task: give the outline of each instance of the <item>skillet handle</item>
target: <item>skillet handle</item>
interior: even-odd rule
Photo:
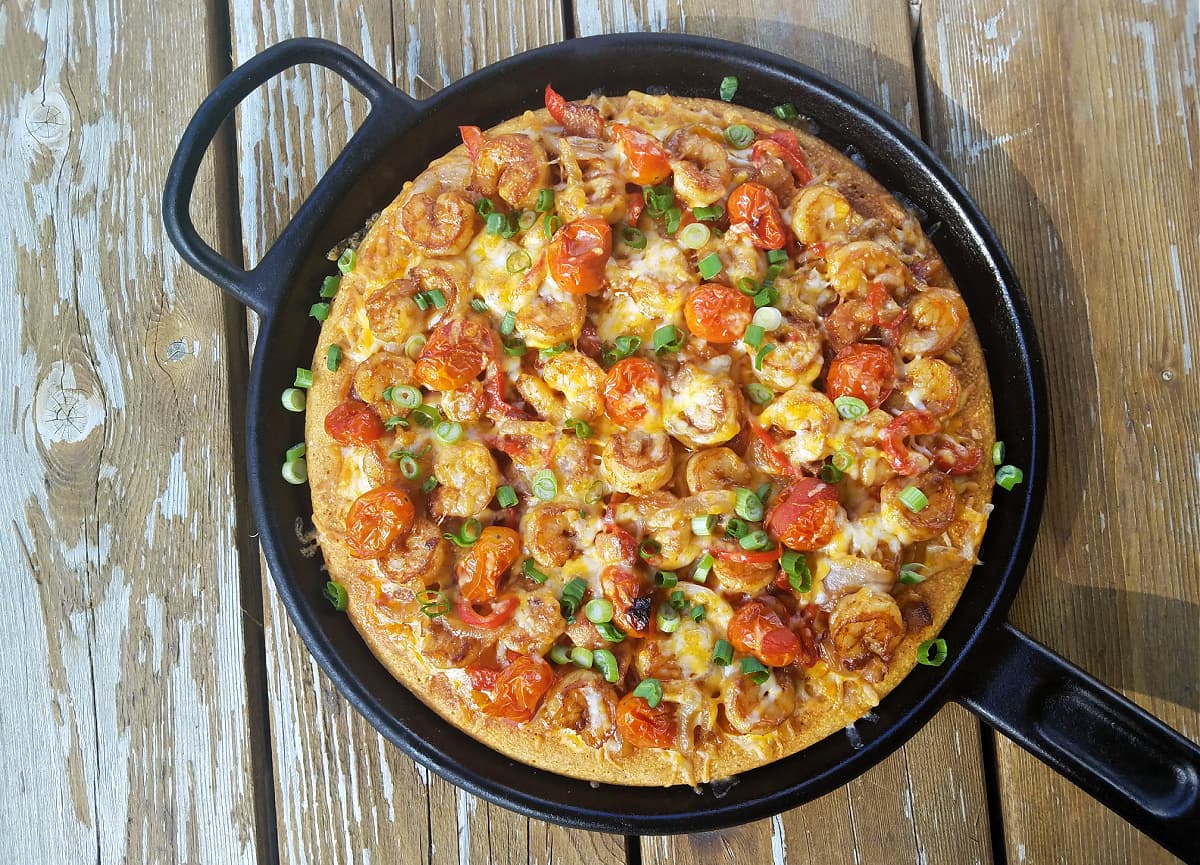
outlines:
[[[991,725],[1103,803],[1174,854],[1189,862],[1200,860],[1200,747],[1100,682],[1006,622],[980,650],[983,666],[965,670],[957,685],[959,701]],[[1180,670],[1182,675],[1193,675],[1195,671]]]
[[[198,235],[188,210],[201,160],[221,126],[251,92],[292,66],[313,62],[337,73],[369,99],[371,110],[356,139],[383,113],[414,114],[416,102],[398,90],[356,54],[338,44],[321,39],[301,38],[276,43],[231,72],[200,105],[183,135],[168,172],[162,201],[163,217],[168,236],[182,257],[194,268],[261,315],[271,312],[283,287],[276,271],[278,262],[298,247],[299,236],[309,233],[293,219],[258,266],[248,272],[222,256]],[[317,188],[331,194],[325,181],[334,172],[333,167]],[[339,163],[352,148],[348,145]]]

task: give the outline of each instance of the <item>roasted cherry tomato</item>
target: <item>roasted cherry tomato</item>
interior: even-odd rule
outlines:
[[[781,496],[779,502],[767,517],[767,527],[785,545],[793,550],[806,551],[818,549],[829,542],[836,530],[836,518],[839,505],[837,492],[834,487],[815,478],[805,478],[795,481]]]
[[[649,636],[652,605],[652,597],[644,588],[641,578],[634,572],[627,568],[610,565],[603,570],[601,576],[601,585],[604,596],[613,603],[614,611],[614,621],[626,634],[641,637]]]
[[[608,371],[604,388],[605,410],[610,419],[626,427],[642,425],[647,419],[654,420],[661,416],[662,406],[662,379],[657,367],[653,362],[640,357],[630,357],[619,361]]]
[[[501,579],[521,554],[521,537],[515,530],[491,525],[483,530],[468,552],[457,564],[455,570],[462,596],[470,603],[484,603],[492,600],[496,597]]]
[[[651,708],[644,698],[628,693],[617,703],[617,729],[623,741],[636,747],[671,748],[675,741],[677,726],[673,704],[661,701],[655,708]]]
[[[503,420],[529,420],[529,413],[512,405],[506,400],[504,386],[505,380],[500,374],[489,374],[485,379],[483,388],[484,404],[484,411],[487,417],[495,422],[499,422]]]
[[[758,183],[743,183],[730,193],[726,209],[731,225],[744,224],[748,226],[754,245],[761,249],[782,249],[786,244],[788,236],[775,193]]]
[[[871,410],[879,407],[891,393],[895,384],[895,363],[892,351],[881,345],[866,343],[856,343],[840,351],[830,365],[827,377],[826,394],[832,400],[842,396],[860,398]]]
[[[626,178],[634,183],[644,186],[653,186],[666,180],[671,174],[669,155],[654,136],[640,130],[620,124],[613,124],[612,129],[616,136],[621,154],[624,160],[623,166]]]
[[[518,722],[528,721],[533,717],[545,693],[554,682],[555,674],[549,663],[539,657],[523,655],[516,658],[500,672],[495,681],[492,702],[484,708],[485,714]]]
[[[476,663],[471,663],[465,669],[474,689],[480,691],[492,691],[495,687],[498,678],[501,672],[499,668],[492,667]]]
[[[386,553],[393,544],[409,532],[414,522],[414,506],[408,493],[396,487],[385,485],[373,489],[359,496],[352,504],[346,519],[345,541],[351,552],[356,558],[377,558]]]
[[[906,437],[936,433],[939,428],[937,421],[927,412],[910,410],[902,413],[893,419],[880,433],[881,446],[892,468],[901,475],[910,476],[918,474],[929,467],[930,461],[925,455],[909,449],[905,442]]]
[[[567,135],[595,138],[604,136],[605,122],[599,111],[595,106],[567,101],[548,84],[545,89],[545,106],[555,121],[561,125]]]
[[[773,156],[783,161],[800,185],[809,183],[813,176],[808,165],[807,159],[795,134],[783,129],[770,134],[767,138],[757,140],[752,147],[751,159],[757,165],[764,154]]]
[[[752,299],[733,288],[715,283],[706,283],[692,290],[685,299],[684,310],[685,320],[691,333],[712,343],[731,343],[741,338],[753,318],[754,308]]]
[[[753,655],[766,666],[784,666],[795,661],[800,649],[800,642],[796,635],[784,625],[778,614],[759,601],[751,601],[737,610],[730,619],[727,630],[729,642],[738,651]]]
[[[475,605],[464,598],[459,600],[455,608],[456,615],[465,624],[482,629],[491,630],[496,628],[508,621],[514,614],[518,606],[518,599],[513,595],[504,595],[491,602],[489,612],[481,613],[475,609]]]
[[[586,219],[569,223],[557,232],[547,247],[546,260],[550,274],[558,285],[567,291],[576,294],[588,294],[599,290],[603,284],[606,264],[612,250],[612,234],[610,226],[601,219]]]
[[[933,459],[935,467],[952,475],[963,475],[971,473],[981,464],[983,456],[983,448],[978,442],[949,435],[941,434],[936,437],[932,449]]]
[[[714,547],[709,550],[715,558],[739,564],[757,564],[778,561],[782,554],[782,549],[778,547],[773,550],[747,551],[737,547]]]
[[[448,391],[461,387],[477,377],[485,368],[495,347],[491,331],[484,325],[473,319],[451,319],[441,324],[434,330],[420,354],[415,365],[414,376],[419,383],[433,390]]]
[[[355,399],[348,399],[337,406],[326,415],[324,425],[326,432],[337,442],[344,445],[363,445],[371,443],[384,435],[385,427],[377,412],[366,403]]]

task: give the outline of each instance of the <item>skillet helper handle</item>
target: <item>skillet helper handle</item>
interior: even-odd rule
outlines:
[[[408,109],[414,101],[397,90],[368,64],[348,49],[327,40],[302,38],[281,42],[266,49],[230,73],[201,104],[185,130],[168,172],[162,203],[164,222],[168,236],[183,258],[194,268],[261,315],[269,312],[274,303],[267,284],[272,270],[261,265],[248,272],[225,258],[200,237],[191,219],[189,209],[196,178],[202,159],[220,128],[249,94],[275,76],[296,65],[313,63],[334,71],[362,93],[370,101],[372,116],[381,103],[404,103],[403,108]]]
[[[989,724],[1116,812],[1175,855],[1189,862],[1200,861],[1200,747],[1100,682],[1006,622],[981,649],[986,667],[965,670],[959,686],[959,700]]]

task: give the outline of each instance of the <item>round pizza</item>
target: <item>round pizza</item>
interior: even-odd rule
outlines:
[[[466,733],[516,760],[575,778],[629,785],[694,785],[757,767],[806,747],[863,716],[918,663],[939,664],[948,650],[936,637],[968,579],[989,513],[996,451],[991,396],[979,344],[961,295],[917,219],[853,161],[807,132],[786,105],[774,117],[722,101],[637,93],[569,103],[547,86],[546,106],[488,129],[461,126],[462,144],[413,179],[338,261],[343,275],[327,279],[312,314],[324,321],[308,384],[306,454],[316,532],[329,574],[327,593],[401,684]]]

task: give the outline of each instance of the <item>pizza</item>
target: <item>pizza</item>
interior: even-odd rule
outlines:
[[[810,745],[868,713],[917,664],[944,660],[945,644],[935,641],[976,561],[994,486],[992,401],[980,347],[960,292],[917,219],[858,165],[779,110],[780,119],[723,101],[638,93],[569,103],[547,86],[546,106],[486,130],[461,126],[462,144],[412,179],[338,260],[343,276],[327,279],[313,314],[323,322],[308,385],[305,447],[316,534],[328,570],[330,595],[398,682],[467,734],[516,760],[575,778],[629,785],[695,785],[758,767]]]

